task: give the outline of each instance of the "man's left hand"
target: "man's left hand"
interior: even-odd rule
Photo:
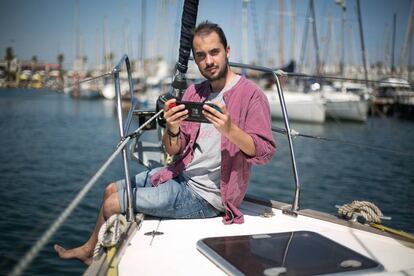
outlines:
[[[203,105],[203,114],[207,119],[207,120],[211,122],[219,132],[226,136],[228,136],[230,132],[232,124],[229,112],[228,111],[225,106],[217,102],[213,102],[221,111],[221,112],[212,107],[208,105]]]

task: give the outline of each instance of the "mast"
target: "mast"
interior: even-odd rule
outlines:
[[[310,9],[309,6],[307,12],[306,16],[304,32],[303,37],[301,50],[300,57],[299,61],[301,62],[301,67],[300,71],[302,71],[303,73],[305,66],[305,62],[304,60],[306,51],[307,39],[309,26],[309,22],[311,21],[310,13]]]
[[[328,19],[328,25],[326,37],[325,50],[324,49],[325,55],[325,66],[326,66],[328,70],[325,69],[324,73],[325,72],[330,72],[330,66],[327,66],[328,63],[329,65],[331,54],[331,44],[332,26],[332,18],[329,14]]]
[[[263,51],[259,35],[259,30],[257,17],[255,3],[253,0],[251,3],[251,9],[253,21],[254,34],[256,47],[257,59],[257,63],[261,65],[262,63],[263,65],[263,55],[262,51]]]
[[[155,31],[152,50],[152,55],[156,55],[152,58],[164,58],[168,52],[167,47],[168,47],[167,36],[167,32],[166,28],[168,24],[167,9],[168,4],[166,0],[156,1],[156,18]]]
[[[110,47],[110,39],[108,34],[107,21],[107,16],[105,16],[104,19],[104,50],[105,66],[105,70],[107,73],[110,69],[111,71],[112,63],[113,55],[112,55]]]
[[[344,51],[345,35],[345,27],[346,17],[345,19],[346,6],[345,1],[347,0],[336,0],[336,4],[340,5],[341,7],[341,43],[340,47],[341,51],[340,60],[340,73],[343,78],[345,74],[344,66],[345,50]]]
[[[279,0],[279,8],[281,16],[280,14],[279,18],[279,31],[278,35],[279,39],[279,63],[281,67],[284,65],[284,0]]]
[[[360,4],[360,0],[357,0],[357,8],[359,28],[360,38],[361,43],[362,57],[364,69],[364,74],[366,82],[367,88],[368,86],[368,76],[366,60],[366,56],[365,47],[363,30],[362,21]]]
[[[394,59],[395,53],[395,42],[396,24],[396,13],[394,13],[393,18],[393,26],[392,41],[392,45],[391,62],[391,73],[394,74],[395,74],[395,63]]]
[[[75,59],[73,67],[73,70],[77,72],[83,71],[83,61],[81,41],[81,37],[79,25],[79,1],[77,0],[75,3]]]
[[[294,61],[297,62],[297,53],[296,34],[296,0],[291,0],[291,14],[292,12],[291,21],[291,51],[292,51],[291,55]]]
[[[99,29],[96,29],[95,42],[95,69],[100,70],[99,66],[100,58],[100,52],[99,54],[100,49],[99,44],[100,38]]]
[[[314,4],[313,0],[310,0],[306,18],[307,18],[304,33],[304,37],[302,43],[301,55],[300,60],[302,62],[302,66],[301,71],[303,71],[304,67],[304,59],[306,50],[307,38],[309,26],[309,24],[312,24],[312,28],[314,45],[316,54],[315,53],[316,63],[316,73],[319,74],[320,68],[319,48],[316,29],[315,13],[314,8]]]
[[[143,81],[145,81],[145,56],[144,58],[145,52],[145,34],[146,24],[146,0],[141,0],[141,22],[140,41],[140,52],[139,56],[141,72]]]
[[[411,86],[412,86],[412,70],[413,66],[412,61],[412,46],[411,48],[410,46],[409,51],[408,57],[409,55],[407,67],[408,73],[408,80]],[[411,45],[412,43],[412,39],[410,43]]]
[[[75,3],[75,40],[75,47],[76,51],[75,56],[76,59],[80,58],[80,38],[79,21],[79,1],[77,0]]]
[[[247,12],[248,4],[249,0],[242,0],[242,63],[246,64],[248,63],[247,58],[248,60],[248,40],[247,36],[248,28],[248,16]]]
[[[400,57],[400,65],[402,68],[407,70],[408,77],[411,78],[410,69],[411,55],[412,47],[413,27],[414,21],[413,23],[414,17],[414,0],[411,1],[410,13],[407,24],[407,27],[405,35],[403,48]]]
[[[390,28],[388,24],[389,23],[386,23],[384,29],[384,68],[387,69],[387,66],[390,64]],[[387,71],[389,70],[385,70]]]
[[[269,37],[271,37],[271,35],[269,35],[272,31],[271,17],[270,14],[272,10],[272,7],[271,2],[268,2],[265,12],[265,26],[264,26],[262,35],[263,39],[263,49],[265,60],[266,58],[265,63],[270,67],[272,67],[271,59],[269,51]]]
[[[319,74],[320,72],[320,59],[319,48],[317,32],[316,25],[316,21],[314,5],[314,0],[310,0],[310,8],[312,19],[313,35],[314,45],[316,53],[316,73]]]

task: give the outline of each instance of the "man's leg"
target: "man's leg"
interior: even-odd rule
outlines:
[[[98,239],[98,235],[100,228],[105,221],[112,215],[121,211],[119,205],[116,184],[112,183],[107,186],[105,191],[104,196],[102,203],[96,222],[95,227],[90,237],[87,242],[81,246],[67,250],[60,246],[56,244],[54,246],[55,251],[57,252],[60,258],[65,259],[77,259],[88,265],[92,262],[93,252]]]

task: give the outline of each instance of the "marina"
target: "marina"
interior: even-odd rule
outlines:
[[[2,211],[5,218],[1,223],[2,255],[7,256],[1,263],[1,271],[8,271],[52,222],[110,153],[118,139],[113,102],[103,99],[94,101],[72,98],[68,95],[46,90],[17,90],[1,89],[2,123],[14,124],[17,137],[25,137],[21,144],[16,142],[3,125],[1,139],[3,144],[1,172],[2,176],[1,184],[3,189],[13,184],[12,193],[1,193]],[[412,122],[393,118],[370,117],[365,124],[329,121],[321,125],[293,123],[292,129],[307,134],[332,138],[339,141],[355,142],[355,144],[322,141],[298,137],[294,140],[303,187],[302,208],[313,208],[336,216],[335,205],[348,203],[356,199],[371,201],[378,205],[385,215],[393,217],[391,221],[383,221],[386,225],[413,233],[414,218],[412,211],[412,186],[414,182],[411,166],[413,161],[414,145],[409,137],[414,136]],[[261,198],[274,198],[282,202],[290,202],[293,191],[292,178],[288,157],[287,142],[283,135],[275,134],[279,149],[277,155],[269,166],[254,168],[249,193]],[[57,233],[54,239],[66,244],[76,245],[82,242],[92,226],[105,183],[120,177],[123,173],[120,159],[113,164],[75,212]],[[38,275],[46,273],[53,275],[81,274],[85,268],[81,263],[60,261],[53,252],[51,240],[28,270],[28,274]],[[131,162],[131,173],[138,172],[144,169]],[[26,207],[28,202],[34,202],[29,211]],[[281,121],[274,121],[272,125],[281,126]],[[82,156],[84,152],[91,152],[86,159]],[[21,195],[19,200],[13,200],[17,195]],[[389,194],[398,195],[390,199]],[[34,182],[39,184],[27,185]],[[276,217],[282,216],[277,212]]]
[[[108,49],[106,18],[103,29],[103,63],[89,70],[79,29],[79,1],[75,6],[75,32],[76,56],[70,70],[64,70],[63,55],[58,55],[57,63],[46,63],[33,56],[30,62],[16,59],[11,46],[6,49],[5,61],[0,61],[0,139],[1,143],[0,162],[1,185],[0,210],[6,218],[0,221],[0,254],[6,257],[0,262],[0,273],[10,275],[195,275],[366,275],[414,275],[414,218],[412,201],[414,178],[412,164],[414,160],[413,115],[414,92],[411,77],[412,22],[414,15],[414,0],[411,4],[399,68],[395,66],[393,45],[391,67],[367,66],[360,1],[355,1],[355,23],[359,28],[363,64],[346,66],[345,61],[345,1],[335,1],[342,10],[342,37],[337,44],[339,54],[332,65],[328,55],[331,21],[323,39],[325,56],[321,59],[317,29],[314,0],[308,1],[301,50],[298,68],[293,61],[286,65],[283,44],[283,19],[278,22],[281,35],[277,62],[264,61],[262,54],[270,53],[265,42],[261,41],[255,28],[259,64],[247,61],[248,12],[252,12],[252,24],[257,24],[256,1],[241,0],[241,50],[236,63],[221,52],[223,36],[196,33],[193,45],[191,31],[196,25],[198,9],[206,9],[198,0],[184,0],[175,17],[182,11],[182,21],[174,26],[181,28],[179,48],[172,51],[178,62],[169,64],[163,57],[144,59],[146,0],[141,2],[140,58],[134,60],[124,53],[118,61]],[[200,68],[200,56],[203,52],[212,61],[229,66],[223,77],[238,73],[252,82],[254,93],[236,94],[249,96],[238,103],[243,108],[235,113],[235,103],[228,98],[238,90],[231,88],[223,98],[224,110],[213,104],[214,118],[244,116],[248,114],[258,121],[246,123],[235,119],[242,134],[253,138],[253,156],[240,145],[234,153],[222,143],[229,137],[222,136],[221,164],[224,152],[232,162],[220,165],[219,199],[225,212],[218,217],[206,218],[202,210],[197,211],[202,219],[193,219],[193,213],[182,219],[171,219],[135,212],[130,175],[178,161],[168,172],[174,173],[185,162],[169,154],[167,142],[160,144],[172,106],[164,110],[164,104],[172,97],[185,101],[189,83],[200,83],[217,69]],[[79,247],[91,233],[104,191],[104,202],[109,198],[107,183],[126,177],[125,213],[107,216],[108,210],[102,207],[95,230],[96,238],[85,260],[78,255],[69,256],[57,243],[67,248]],[[177,135],[168,127],[168,137],[176,137],[182,151],[186,143],[198,145],[199,116],[180,124]],[[246,195],[244,189],[246,182],[239,174],[247,159],[254,164],[264,162],[264,140],[273,136],[277,144],[277,154],[264,166],[253,166]],[[267,114],[257,107],[257,98],[270,104]],[[260,134],[259,125],[271,117],[271,128]],[[157,14],[167,18],[166,3],[157,6]],[[216,45],[217,56],[203,48]],[[285,12],[284,1],[279,1],[278,10]],[[75,257],[89,265],[66,260]],[[191,57],[191,44],[195,49],[195,62]],[[297,2],[291,1],[289,8],[294,11]],[[190,126],[198,130],[188,137]],[[209,78],[211,89],[218,81]],[[156,33],[161,34],[163,29],[157,24]],[[214,124],[215,128],[224,135],[224,131]]]

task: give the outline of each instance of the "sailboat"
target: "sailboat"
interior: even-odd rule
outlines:
[[[85,275],[281,275],[315,275],[326,274],[351,275],[372,273],[374,275],[414,275],[414,239],[412,235],[383,226],[378,221],[370,222],[368,217],[359,209],[346,219],[313,210],[300,208],[300,183],[287,107],[279,75],[270,68],[230,62],[230,66],[268,73],[273,75],[282,112],[284,125],[289,147],[295,187],[292,203],[286,203],[247,196],[240,207],[245,216],[243,224],[223,225],[221,217],[205,219],[165,219],[133,213],[131,187],[127,187],[128,208],[125,217],[118,215],[110,218],[103,226],[99,234],[100,238],[93,262],[85,272]],[[129,179],[128,164],[128,143],[135,139],[141,139],[142,132],[156,129],[162,131],[156,123],[164,109],[146,113],[134,112],[136,107],[133,95],[133,84],[128,55],[124,55],[112,71],[115,87],[119,128],[121,139],[114,152],[85,186],[71,204],[14,269],[12,275],[19,275],[75,207],[118,154],[122,152],[126,178]],[[123,121],[119,73],[124,67],[127,71],[131,104],[127,117]],[[198,0],[185,0],[183,14],[187,20],[183,20],[182,33],[192,28],[196,21],[196,13],[188,11],[197,11]],[[141,163],[148,167],[160,165],[155,162],[149,162],[153,157],[147,154],[155,150],[137,145],[134,149],[147,158],[140,159]],[[145,118],[135,131],[129,132],[129,127],[134,113]],[[185,65],[188,61],[189,50],[180,44],[180,59]],[[186,65],[178,68],[177,76],[182,77],[186,70]],[[156,157],[159,163],[163,161],[161,148]],[[380,219],[382,213],[374,212]],[[181,80],[175,79],[173,86]]]
[[[326,115],[328,119],[339,120],[343,120],[363,122],[367,121],[370,96],[370,93],[367,87],[363,84],[346,81],[347,82],[335,82],[331,85],[321,85],[319,92],[321,96],[326,102],[325,106],[326,110]]]
[[[352,275],[372,273],[376,275],[397,274],[414,274],[414,240],[412,235],[390,229],[377,223],[360,223],[362,214],[357,211],[350,220],[313,210],[300,210],[300,183],[295,158],[287,106],[279,77],[273,70],[265,67],[234,63],[230,66],[273,74],[288,139],[294,178],[295,188],[292,204],[246,196],[240,208],[245,215],[245,222],[241,224],[223,225],[221,217],[205,219],[166,219],[154,217],[147,217],[143,214],[134,214],[131,207],[127,213],[127,220],[122,219],[110,226],[106,226],[103,233],[108,233],[108,237],[114,237],[118,232],[119,243],[99,252],[85,274],[90,275],[99,275],[113,272],[122,275],[195,275],[307,275],[330,274]],[[163,161],[161,148],[154,145],[139,143],[134,148],[140,163],[147,167],[159,166]],[[164,110],[160,109],[149,114],[137,130],[130,135],[125,135],[122,126],[128,125],[129,115],[126,123],[119,122],[122,141],[118,148],[118,153],[132,137],[139,140],[144,129],[159,130],[158,124],[154,122]],[[197,5],[192,1],[186,1],[184,5]],[[112,71],[119,72],[119,66]],[[117,98],[121,98],[117,88]],[[124,164],[128,158],[124,155]],[[181,71],[177,75],[185,73]]]
[[[113,238],[118,231],[119,243],[101,251],[96,255],[93,264],[86,270],[85,275],[103,275],[109,273],[115,273],[119,275],[243,275],[317,275],[324,274],[335,275],[364,275],[370,273],[374,275],[414,275],[414,235],[392,229],[377,223],[361,223],[362,213],[356,212],[348,219],[309,209],[300,210],[300,186],[286,104],[278,75],[273,73],[281,103],[294,173],[295,191],[292,204],[247,196],[240,207],[245,216],[244,224],[223,225],[221,217],[202,219],[166,219],[146,216],[142,214],[132,214],[129,221],[122,219],[105,228],[106,239]],[[146,167],[158,166],[163,162],[161,146],[142,143],[134,147],[139,161]],[[134,135],[139,141],[143,129],[154,130],[159,128],[158,124],[151,124],[163,110],[160,110],[143,123]],[[233,66],[268,72],[274,72],[269,68],[233,63],[229,64]]]
[[[283,93],[289,113],[289,119],[296,122],[315,123],[321,123],[325,122],[326,115],[325,106],[326,102],[324,98],[322,98],[320,94],[316,93],[305,93],[297,91],[291,91],[286,89]],[[270,90],[265,90],[264,92],[268,98],[271,109],[272,118],[279,119],[283,119],[283,113],[280,105],[280,101],[275,88]]]

